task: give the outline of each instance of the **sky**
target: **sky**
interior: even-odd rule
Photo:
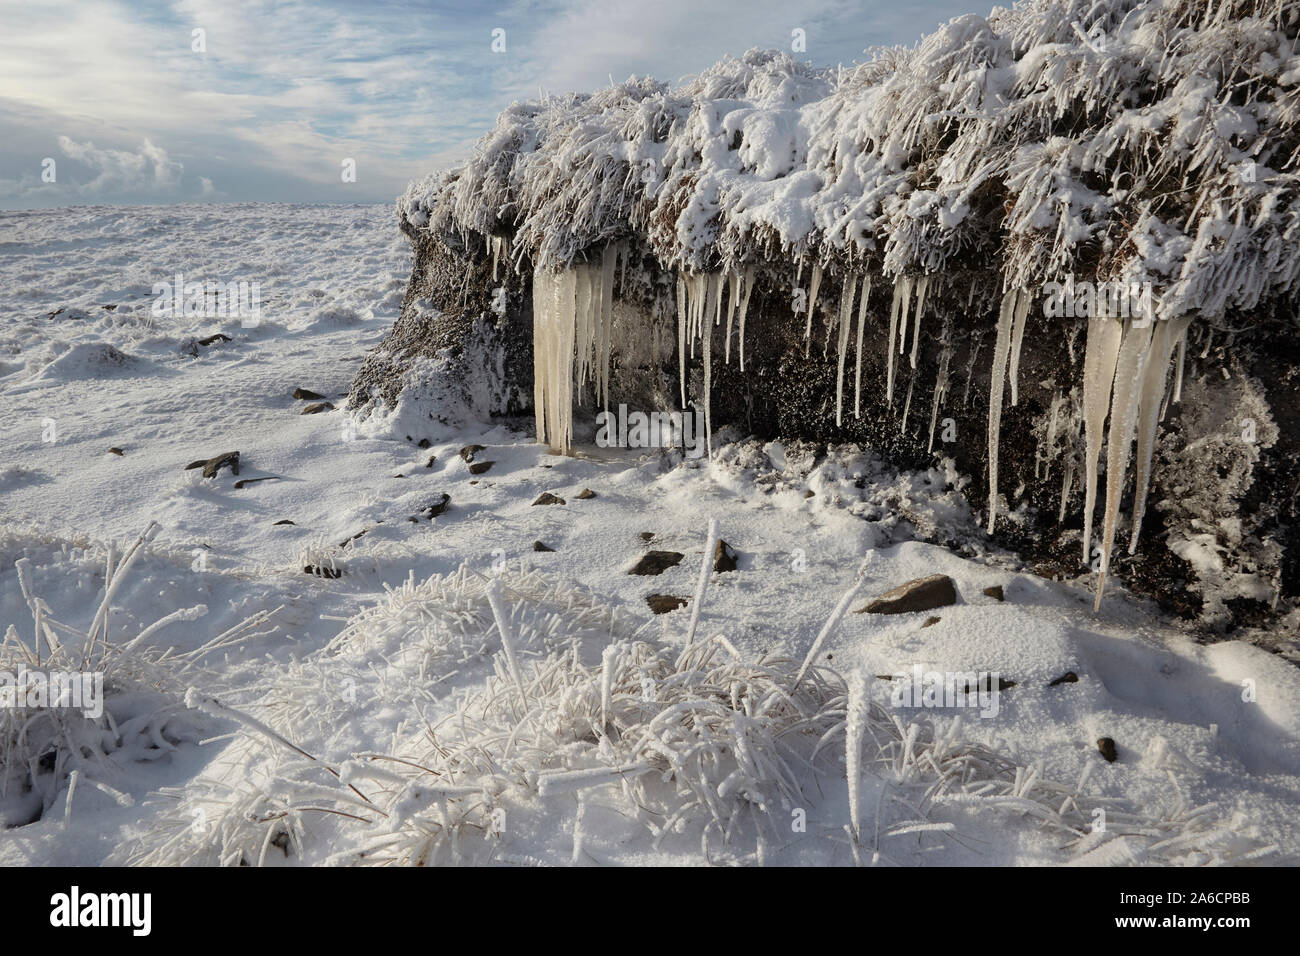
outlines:
[[[0,0],[0,210],[92,204],[154,204],[184,202],[390,202],[414,179],[459,162],[510,102],[571,90],[589,90],[635,74],[673,82],[753,47],[786,49],[820,67],[854,63],[873,47],[912,43],[957,14],[989,11],[979,0],[551,0],[481,3],[459,0],[420,3],[311,0],[177,0],[151,3],[117,0]]]

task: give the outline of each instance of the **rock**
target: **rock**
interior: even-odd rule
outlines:
[[[436,461],[436,455],[430,455],[425,465],[426,469],[432,469]]]
[[[856,613],[870,613],[893,614],[925,611],[956,604],[956,591],[952,579],[946,575],[937,574],[910,581],[893,589],[859,609]]]
[[[639,535],[642,540],[648,542],[653,540],[655,536],[655,532],[641,532]]]
[[[926,621],[922,624],[922,628],[926,628],[938,623],[941,621],[941,618],[937,616],[931,616],[926,619]]]
[[[589,488],[585,488],[574,497],[579,500],[588,500],[596,497],[596,493]]]
[[[1048,685],[1050,687],[1059,685],[1065,683],[1074,683],[1078,682],[1078,675],[1073,671],[1067,671],[1061,676],[1050,681]]]
[[[303,567],[304,573],[331,579],[336,579],[342,576],[342,570],[330,568],[307,565]]]
[[[123,450],[119,447],[114,446],[108,449],[108,453],[113,454],[119,456],[123,456],[124,454]]]
[[[552,505],[557,504],[562,505],[566,504],[565,499],[559,497],[549,492],[544,492],[532,503],[534,506],[541,505]]]
[[[815,496],[815,492],[810,489],[805,492],[804,497],[806,499],[811,498]]]
[[[663,594],[650,594],[646,599],[648,605],[654,614],[658,615],[671,612],[687,605],[688,601],[686,598]]]
[[[236,451],[231,451],[206,460],[193,462],[186,466],[186,470],[203,467],[203,477],[208,478],[214,477],[222,467],[229,467],[233,475],[239,475],[239,463],[240,453]]]
[[[1097,740],[1097,748],[1106,761],[1112,763],[1117,760],[1117,750],[1115,742],[1111,737],[1102,737]]]
[[[402,473],[398,473],[392,476],[395,479],[401,479],[407,477]]]
[[[106,304],[101,306],[102,310],[113,312],[118,308],[118,304]]]
[[[330,402],[325,401],[321,402],[315,403],[306,406],[300,411],[300,415],[316,414],[327,411],[334,410],[335,406]]]
[[[421,438],[416,446],[422,449],[426,449],[430,447],[431,441],[427,438]]]
[[[1003,585],[995,585],[983,589],[982,593],[998,601],[1005,601],[1004,594]]]
[[[477,444],[470,444],[461,448],[458,453],[461,458],[467,463],[473,462],[477,452],[484,450],[485,446]]]
[[[533,543],[533,550],[536,552],[552,552],[556,551],[539,540]]]
[[[312,390],[296,387],[291,394],[294,399],[302,400],[317,401],[323,400],[327,397]]]
[[[420,509],[417,515],[410,516],[408,520],[418,523],[419,517],[423,517],[428,520],[430,520],[443,514],[446,510],[450,501],[450,495],[444,492],[440,494],[439,500],[433,502]]]
[[[678,552],[653,550],[644,554],[627,573],[632,575],[655,576],[680,563],[684,555]]]
[[[273,526],[288,525],[295,525],[295,522],[289,519],[282,519],[273,523]]]
[[[471,474],[479,475],[488,471],[495,462],[488,460],[489,461],[474,462],[468,465],[468,469]]]
[[[738,552],[720,537],[716,543],[713,558],[713,570],[718,573],[735,571],[737,567],[737,560]]]
[[[198,339],[199,346],[208,346],[216,342],[228,342],[232,341],[230,337],[220,333]]]

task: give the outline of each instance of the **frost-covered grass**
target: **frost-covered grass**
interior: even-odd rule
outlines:
[[[0,671],[6,675],[4,690],[14,698],[0,709],[0,823],[15,827],[40,819],[62,804],[65,817],[70,814],[77,786],[97,788],[125,805],[132,799],[116,787],[134,763],[158,760],[185,744],[196,744],[210,721],[184,707],[184,682],[205,675],[201,661],[216,649],[232,647],[260,623],[260,616],[196,649],[181,654],[154,642],[154,636],[207,615],[205,605],[179,609],[126,636],[113,634],[110,619],[118,593],[158,528],[153,524],[123,552],[110,546],[104,554],[104,588],[98,604],[84,608],[89,625],[73,626],[55,617],[48,603],[33,589],[30,558],[16,561],[17,581],[32,618],[29,634],[23,635],[16,624],[9,624],[0,647]],[[52,675],[77,681],[77,690],[67,689],[60,700],[54,691],[33,700],[34,679],[49,681]]]
[[[465,570],[392,589],[384,602],[352,619],[328,649],[264,683],[239,707],[192,689],[186,702],[203,712],[241,724],[240,738],[204,776],[182,790],[165,791],[151,830],[116,853],[117,861],[153,865],[311,863],[409,865],[606,862],[613,855],[720,863],[845,862],[892,864],[915,861],[920,847],[961,852],[983,814],[1004,818],[1003,827],[1052,833],[1062,862],[1239,863],[1275,853],[1238,821],[1224,821],[1214,807],[1187,807],[1175,785],[1165,811],[1088,793],[1088,777],[1065,783],[963,737],[959,721],[939,729],[926,718],[909,718],[870,694],[871,678],[856,671],[847,678],[816,660],[823,642],[815,641],[804,659],[742,653],[721,633],[663,644],[629,629],[595,598],[523,570],[487,578]],[[861,584],[858,579],[822,630],[830,633]],[[479,676],[449,691],[439,686],[457,677],[459,667]]]

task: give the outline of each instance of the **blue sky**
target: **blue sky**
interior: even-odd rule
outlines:
[[[793,29],[804,30],[807,50],[796,55],[817,65],[852,64],[870,47],[912,43],[935,26],[961,13],[988,13],[980,0],[858,0],[552,0],[505,3],[224,0],[130,3],[119,0],[0,1],[0,209],[33,208],[92,203],[164,203],[192,201],[388,202],[412,179],[459,160],[509,102],[572,89],[589,89],[636,74],[673,82],[752,46],[791,49]],[[342,163],[355,160],[356,182],[343,182]],[[493,52],[493,30],[504,30],[504,51]]]

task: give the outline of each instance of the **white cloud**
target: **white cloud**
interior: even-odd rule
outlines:
[[[183,172],[183,164],[170,160],[166,151],[146,137],[138,152],[98,148],[90,141],[79,143],[66,136],[59,136],[58,143],[64,155],[91,169],[97,175],[88,182],[76,184],[77,191],[84,196],[97,196],[116,193],[173,193],[178,189]]]

